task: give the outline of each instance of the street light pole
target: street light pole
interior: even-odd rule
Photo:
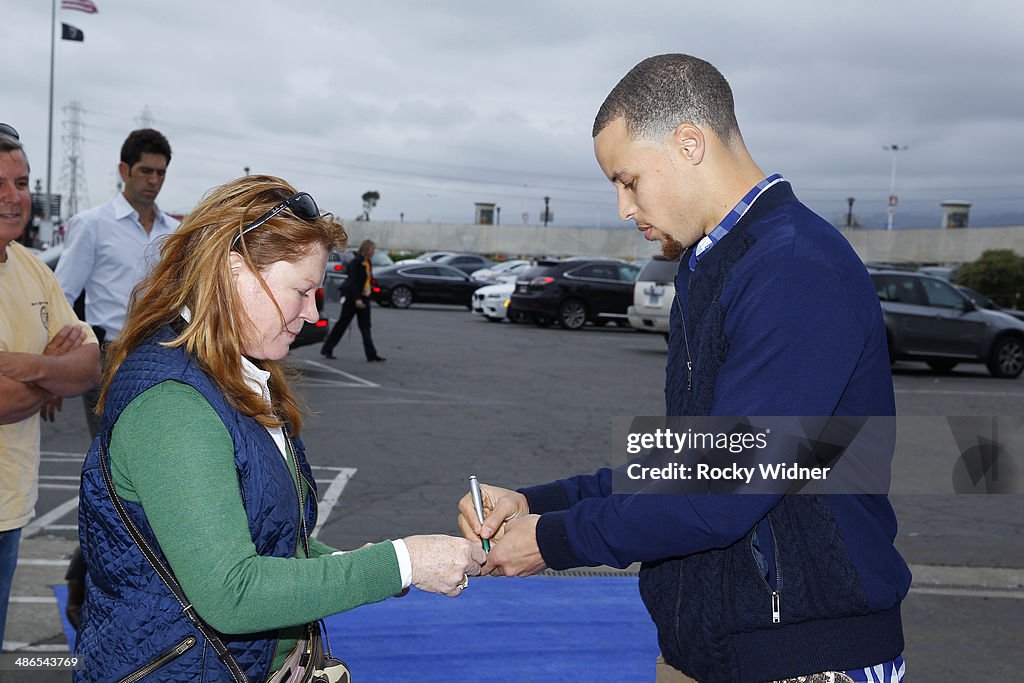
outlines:
[[[888,213],[887,230],[891,231],[893,228],[893,222],[895,207],[898,201],[895,191],[896,163],[896,153],[899,151],[904,151],[908,149],[907,145],[901,146],[895,144],[891,145],[884,145],[882,149],[892,152],[891,165],[890,192],[888,200]]]

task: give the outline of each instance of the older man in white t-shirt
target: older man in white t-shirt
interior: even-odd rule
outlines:
[[[80,322],[65,299],[55,277],[45,265],[15,241],[21,234],[30,218],[29,165],[19,139],[0,133],[0,644],[5,628],[7,607],[22,527],[32,518],[37,497],[40,442],[40,413],[54,398],[75,396],[98,384],[100,379],[99,354],[96,338],[88,326]]]

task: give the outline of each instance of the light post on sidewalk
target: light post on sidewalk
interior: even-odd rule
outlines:
[[[888,199],[888,213],[887,230],[891,231],[893,228],[893,220],[895,208],[898,202],[895,192],[896,162],[896,153],[900,151],[904,151],[908,149],[907,145],[901,146],[895,144],[891,145],[884,145],[882,149],[892,152],[891,165],[890,193]]]

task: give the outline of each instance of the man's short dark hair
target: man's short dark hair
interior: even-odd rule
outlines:
[[[120,154],[120,161],[131,167],[141,159],[142,154],[147,153],[155,154],[164,156],[169,164],[171,160],[171,147],[163,134],[153,129],[146,128],[132,131],[123,143]]]
[[[615,119],[622,117],[632,138],[662,142],[680,123],[689,123],[709,127],[726,144],[739,134],[731,88],[722,74],[711,64],[693,56],[681,54],[664,54],[643,60],[627,73],[608,95],[598,112],[593,129],[594,138]]]

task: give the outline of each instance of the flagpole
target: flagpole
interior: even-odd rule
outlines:
[[[47,153],[46,201],[44,203],[43,219],[40,231],[40,239],[46,242],[51,242],[53,231],[51,208],[52,154],[53,122],[54,80],[56,12],[57,0],[52,0],[51,23],[51,50],[49,94],[49,107]]]

